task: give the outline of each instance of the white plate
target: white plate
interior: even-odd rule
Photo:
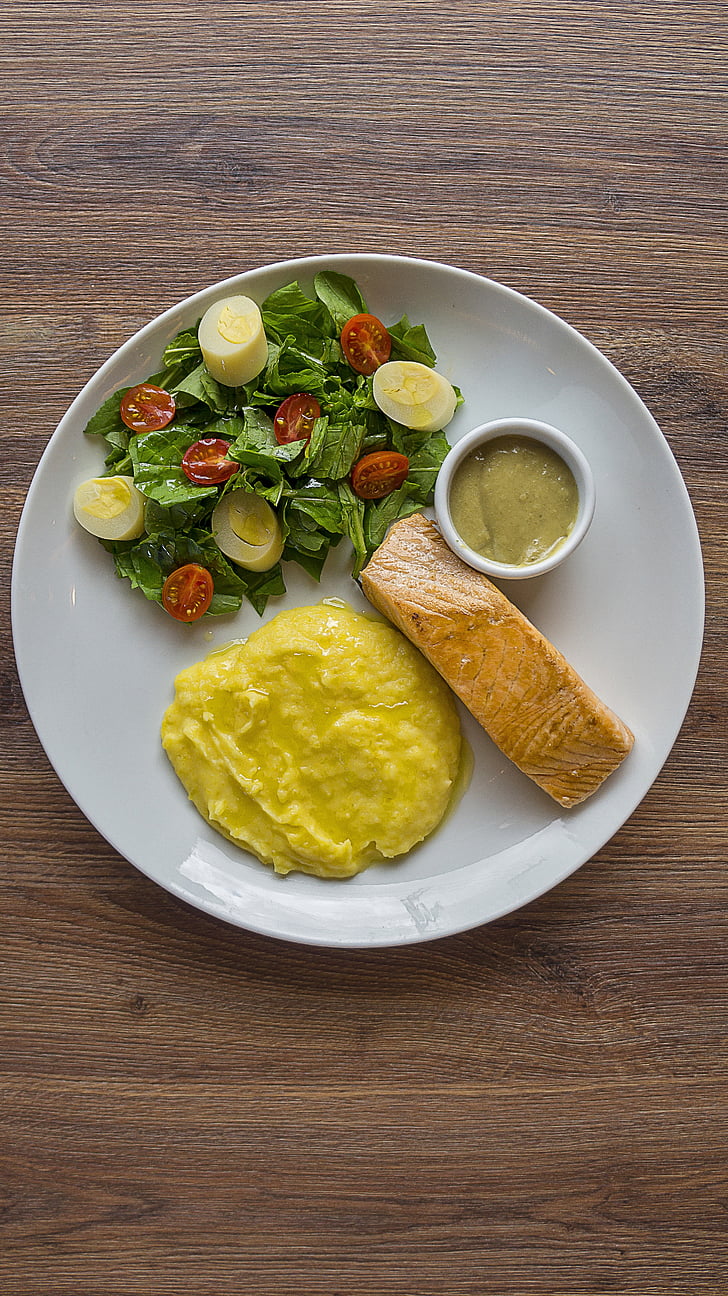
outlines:
[[[77,804],[108,842],[142,872],[191,905],[246,929],[307,944],[341,947],[391,946],[441,937],[487,922],[535,899],[586,862],[624,823],[650,787],[675,741],[692,693],[702,642],[704,606],[703,571],[696,525],[683,480],[663,435],[629,384],[591,344],[553,314],[519,294],[474,274],[418,259],[361,254],[292,260],[236,276],[191,297],[144,327],[107,361],[76,398],[46,447],[27,497],[16,544],[12,594],[13,635],[21,681],[33,722],[51,763]],[[239,290],[261,301],[272,289],[297,278],[309,288],[314,273],[327,267],[355,277],[371,310],[390,323],[405,313],[428,328],[442,372],[462,387],[465,401],[448,430],[451,441],[486,420],[518,414],[557,425],[584,449],[595,474],[598,503],[592,529],[577,553],[552,575],[516,584],[506,591],[635,733],[635,748],[624,764],[587,803],[568,812],[561,809],[506,760],[465,712],[462,719],[475,756],[475,775],[455,814],[425,843],[396,864],[375,867],[348,881],[324,881],[294,873],[283,879],[209,829],[188,801],[159,744],[159,725],[178,670],[260,624],[253,610],[183,628],[114,575],[110,556],[72,521],[71,500],[76,483],[100,471],[102,442],[81,435],[87,420],[109,394],[156,371],[166,343],[221,295]],[[268,605],[266,618],[283,608],[337,594],[361,610],[369,606],[349,576],[343,544],[332,555],[320,586],[291,564],[287,571],[289,593]]]

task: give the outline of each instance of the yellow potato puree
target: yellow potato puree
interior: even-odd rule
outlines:
[[[334,601],[279,613],[244,642],[235,643],[182,672],[175,681],[176,694],[162,721],[162,743],[192,802],[213,827],[282,874],[297,870],[327,878],[347,878],[376,862],[402,855],[432,832],[448,809],[460,768],[462,742],[459,719],[451,693],[435,670],[397,630]]]

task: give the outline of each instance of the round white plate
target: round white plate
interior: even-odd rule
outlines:
[[[29,491],[18,534],[13,574],[12,617],[16,656],[28,708],[47,755],[75,802],[110,844],[147,876],[195,907],[249,930],[292,941],[335,947],[391,946],[442,937],[487,922],[533,900],[576,870],[617,831],[648,791],[675,741],[692,693],[702,644],[704,593],[700,545],[688,494],[669,447],[650,414],[623,376],[577,332],[534,301],[473,273],[414,258],[360,254],[292,260],[232,277],[169,309],[126,342],[81,391],[49,441]],[[465,710],[462,720],[476,760],[472,781],[456,811],[429,840],[397,863],[375,867],[348,881],[325,881],[294,873],[283,879],[210,829],[188,801],[159,743],[159,725],[178,671],[229,640],[249,634],[260,622],[253,609],[184,628],[114,575],[111,557],[72,520],[71,501],[76,484],[101,470],[103,443],[81,433],[89,417],[112,392],[157,370],[165,344],[221,295],[241,291],[260,301],[275,288],[296,279],[309,290],[314,273],[328,267],[355,277],[371,311],[392,324],[403,314],[427,326],[442,372],[462,388],[465,400],[447,432],[453,442],[474,425],[514,414],[556,424],[584,449],[596,478],[597,504],[592,529],[577,553],[553,574],[503,588],[635,733],[635,748],[619,770],[582,806],[564,812],[503,757]],[[349,573],[344,543],[331,556],[320,586],[292,564],[287,569],[288,594],[268,604],[266,619],[284,608],[336,595],[362,611],[369,607]]]

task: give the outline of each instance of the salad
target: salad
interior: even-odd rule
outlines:
[[[330,549],[346,538],[353,548],[352,575],[357,576],[392,524],[432,502],[435,478],[450,447],[443,430],[463,396],[435,371],[436,359],[424,326],[406,317],[386,326],[370,313],[354,279],[327,271],[316,276],[311,297],[295,281],[274,291],[259,306],[242,297],[215,304],[215,340],[209,342],[210,312],[194,328],[180,332],[165,348],[161,370],[142,383],[115,392],[90,419],[84,434],[103,438],[107,450],[103,473],[78,488],[73,508],[77,518],[111,553],[118,574],[181,621],[235,612],[246,599],[261,615],[270,597],[285,593],[284,564],[293,560],[318,580]]]

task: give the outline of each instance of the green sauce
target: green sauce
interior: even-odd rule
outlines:
[[[449,500],[452,522],[466,544],[486,558],[509,565],[522,566],[537,562],[555,549],[567,538],[576,520],[579,500],[577,486],[572,472],[557,453],[539,442],[524,436],[507,435],[494,439],[467,455],[453,476]]]

